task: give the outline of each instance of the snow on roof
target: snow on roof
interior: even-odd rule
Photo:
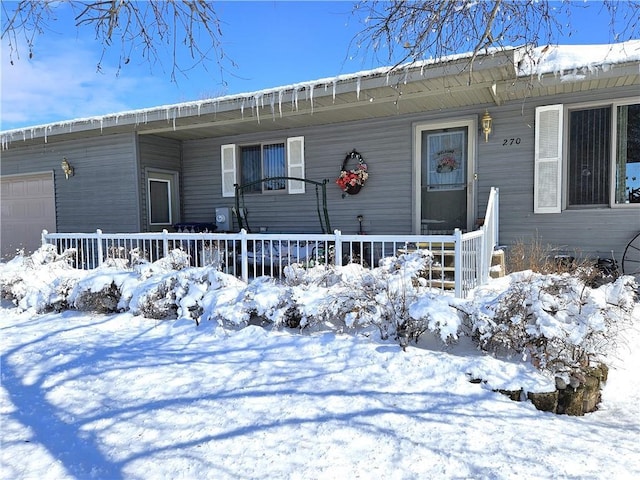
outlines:
[[[592,73],[599,70],[608,70],[611,65],[636,61],[640,61],[640,40],[632,40],[616,44],[594,45],[564,45],[537,47],[520,63],[518,75],[539,75],[551,73],[570,79],[578,72],[587,73]]]
[[[81,118],[0,132],[2,149],[6,149],[10,141],[21,138],[25,140],[43,136],[46,142],[48,134],[53,134],[55,129],[73,131],[74,126],[87,125],[103,127],[106,122],[118,124],[119,122],[139,124],[158,119],[162,115],[169,123],[184,115],[200,115],[203,108],[212,108],[216,112],[220,106],[235,103],[235,109],[263,107],[265,97],[270,96],[271,108],[276,109],[275,98],[278,97],[278,109],[282,112],[282,103],[285,92],[289,92],[293,103],[297,106],[300,91],[305,93],[307,99],[312,101],[315,88],[331,89],[335,99],[337,85],[355,82],[355,89],[359,98],[362,79],[388,76],[392,73],[410,69],[422,71],[429,66],[471,57],[471,53],[453,55],[438,59],[430,59],[406,64],[396,67],[387,66],[363,71],[251,92],[227,95],[210,99],[200,100],[133,110],[93,117]],[[568,81],[579,80],[588,74],[608,70],[615,64],[640,61],[640,40],[631,40],[623,43],[600,45],[564,45],[537,47],[532,49],[525,47],[508,47],[490,50],[485,54],[490,55],[512,50],[521,56],[516,69],[518,76],[541,76],[545,74],[556,74]]]

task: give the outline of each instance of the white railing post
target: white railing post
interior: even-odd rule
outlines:
[[[493,216],[494,218],[493,223],[494,227],[493,236],[494,246],[499,244],[499,189],[495,187],[492,187],[492,191],[494,194],[494,199]]]
[[[335,241],[334,250],[334,266],[342,266],[342,250],[341,231],[337,230],[334,230]]]
[[[169,244],[167,236],[169,232],[165,229],[163,229],[162,232],[163,253],[163,258],[167,258],[169,251]]]
[[[98,266],[101,266],[103,263],[103,252],[102,237],[102,233],[103,233],[101,229],[97,229],[96,232],[97,251],[98,261]]]
[[[456,228],[454,231],[454,276],[455,288],[454,293],[457,298],[463,298],[462,293],[462,284],[463,278],[462,278],[464,270],[462,263],[463,258],[462,251],[462,233],[460,229]]]
[[[249,277],[248,252],[247,230],[241,229],[240,233],[241,239],[241,276],[242,280],[248,283]]]
[[[41,245],[44,246],[47,244],[47,240],[46,236],[48,235],[48,231],[45,229],[43,229],[41,235]]]
[[[487,228],[484,224],[481,228],[482,235],[480,239],[480,254],[481,254],[479,270],[476,275],[478,279],[478,286],[483,285],[487,283],[491,259],[491,253],[493,249],[491,245],[491,237],[490,233],[491,227]]]

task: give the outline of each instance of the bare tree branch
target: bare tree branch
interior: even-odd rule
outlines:
[[[162,61],[164,50],[168,51],[172,60],[171,79],[176,82],[178,73],[184,74],[199,64],[207,70],[207,65],[213,63],[219,67],[220,77],[223,83],[227,65],[235,66],[222,49],[222,32],[219,19],[212,3],[202,0],[151,0],[144,2],[121,0],[47,2],[40,0],[22,0],[18,2],[2,2],[2,28],[0,38],[8,41],[11,62],[20,56],[20,50],[26,45],[30,57],[34,55],[35,38],[45,33],[56,19],[55,11],[67,5],[73,13],[76,26],[79,30],[88,27],[93,27],[96,41],[102,46],[102,53],[96,69],[101,70],[107,52],[118,49],[118,71],[132,60],[132,55],[137,55],[152,67],[158,65],[163,69]],[[180,58],[183,47],[188,52],[191,61],[186,64]]]
[[[492,1],[440,0],[409,1],[399,0],[362,0],[355,5],[353,13],[364,19],[364,27],[351,42],[351,49],[355,48],[366,55],[385,55],[388,61],[396,66],[414,61],[431,58],[439,59],[456,53],[471,52],[470,69],[478,54],[489,49],[501,49],[507,46],[526,46],[530,48],[557,43],[559,38],[575,33],[570,24],[561,23],[560,18],[571,18],[571,13],[584,8],[603,9],[603,22],[608,21],[612,42],[640,37],[640,3],[636,0],[607,0],[581,3],[568,1],[556,2],[533,0],[496,0]]]

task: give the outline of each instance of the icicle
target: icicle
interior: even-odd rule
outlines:
[[[336,98],[337,80],[338,79],[334,79],[333,81],[332,94],[332,98],[334,104],[336,99]]]
[[[357,79],[357,84],[356,88],[357,98],[359,101],[360,94],[361,82],[361,78],[360,75]]]
[[[278,106],[279,110],[280,117],[282,118],[282,102],[284,94],[284,90],[281,89],[279,92]]]
[[[100,120],[100,131],[102,135],[103,132],[103,127],[104,117],[101,117]]]
[[[311,85],[309,91],[309,98],[311,105],[311,112],[313,115],[314,110],[314,106],[313,99],[315,85]]]
[[[260,107],[258,103],[259,97],[256,95],[254,95],[253,100],[253,102],[255,109],[257,119],[257,123],[260,124],[260,111],[259,113]]]
[[[272,115],[272,119],[275,120],[275,93],[272,93],[270,97],[270,106]]]
[[[292,109],[296,111],[298,110],[298,92],[297,88],[294,88],[292,95]]]
[[[244,97],[241,102],[241,106],[240,108],[241,114],[241,118],[244,118]]]

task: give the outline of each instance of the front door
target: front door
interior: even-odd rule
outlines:
[[[466,231],[472,227],[473,211],[473,202],[472,189],[473,181],[472,168],[473,164],[472,157],[472,122],[460,122],[442,125],[431,124],[418,127],[416,140],[419,144],[417,149],[419,157],[418,167],[420,172],[418,229],[421,234],[450,234],[457,228]]]

